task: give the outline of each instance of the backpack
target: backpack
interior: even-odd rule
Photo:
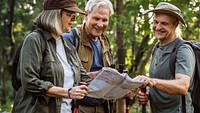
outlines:
[[[17,49],[15,55],[14,60],[12,64],[11,70],[12,80],[12,85],[15,91],[19,91],[17,90],[21,87],[21,83],[17,78],[17,71],[19,67],[18,68],[19,64],[18,66],[20,55],[21,49],[23,44],[21,44]],[[32,32],[36,32],[41,36],[40,39],[42,44],[41,44],[43,59],[45,55],[44,56],[46,48],[46,42],[44,38],[44,35],[41,29],[37,29]]]
[[[199,91],[200,85],[200,44],[196,43],[198,42],[192,41],[186,41],[179,38],[177,43],[176,43],[174,48],[173,49],[171,54],[170,55],[169,65],[171,73],[175,76],[175,66],[176,56],[178,49],[182,44],[186,44],[190,45],[194,52],[196,58],[195,71],[193,80],[194,84],[193,89],[191,92],[191,96],[193,105],[195,105],[199,107],[200,107],[200,89]],[[187,112],[186,111],[185,100],[185,96],[182,96],[182,103],[183,113]]]
[[[79,47],[80,39],[80,35],[78,33],[78,28],[73,28],[72,27],[71,32],[74,37],[73,40],[73,44],[77,51],[78,51]]]

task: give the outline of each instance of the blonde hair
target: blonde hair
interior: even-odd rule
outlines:
[[[34,20],[34,24],[38,27],[43,29],[49,32],[54,34],[59,35],[63,33],[62,29],[61,16],[61,9],[57,9],[55,10],[43,10]]]

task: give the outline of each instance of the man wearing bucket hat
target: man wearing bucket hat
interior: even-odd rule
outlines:
[[[81,80],[80,79],[80,75],[86,75],[86,72],[83,68],[76,51],[70,42],[64,40],[61,34],[70,30],[72,24],[75,20],[76,13],[84,14],[84,12],[77,7],[75,0],[45,0],[43,6],[43,11],[35,18],[34,22],[38,29],[30,33],[25,39],[22,46],[20,56],[19,65],[17,72],[17,77],[22,84],[16,93],[12,112],[15,113],[72,113],[72,99],[79,100],[84,98],[87,94],[88,87],[86,85],[82,85],[78,86],[78,84]],[[44,42],[46,45],[45,50],[41,49]]]
[[[172,52],[175,45],[179,38],[181,38],[180,34],[181,32],[179,25],[180,21],[185,27],[186,24],[181,13],[180,9],[173,5],[169,3],[164,2],[160,2],[156,7],[156,8],[151,10],[145,11],[145,14],[152,12],[154,13],[152,28],[153,32],[155,36],[159,41],[154,48],[152,58],[151,64],[149,70],[149,74],[150,78],[143,76],[143,79],[150,79],[147,89],[146,94],[141,91],[138,92],[138,100],[139,104],[145,104],[150,100],[151,113],[179,113],[183,112],[181,108],[182,107],[181,100],[181,95],[186,95],[186,113],[193,113],[193,107],[191,102],[190,91],[192,81],[192,77],[194,73],[195,60],[194,53],[191,47],[186,44],[182,44],[179,48],[176,56],[175,73],[175,77],[171,73],[169,66],[169,61],[170,53]]]

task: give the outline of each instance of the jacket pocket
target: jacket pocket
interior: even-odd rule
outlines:
[[[47,54],[43,60],[42,65],[43,65],[40,71],[40,75],[41,79],[45,80],[49,80],[49,81],[53,82],[53,76],[55,71],[55,67],[54,69],[55,65],[57,68],[56,63],[52,56],[48,55]]]
[[[82,52],[80,50],[78,54],[81,61],[82,62],[87,63],[89,61],[88,54],[87,56],[86,52]]]

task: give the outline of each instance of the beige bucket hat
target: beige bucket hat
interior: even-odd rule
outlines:
[[[181,10],[177,7],[176,6],[166,2],[160,2],[156,7],[156,8],[151,10],[147,10],[143,13],[146,14],[150,12],[154,12],[155,13],[156,12],[165,13],[175,16],[180,22],[186,26],[185,22],[181,13]]]

